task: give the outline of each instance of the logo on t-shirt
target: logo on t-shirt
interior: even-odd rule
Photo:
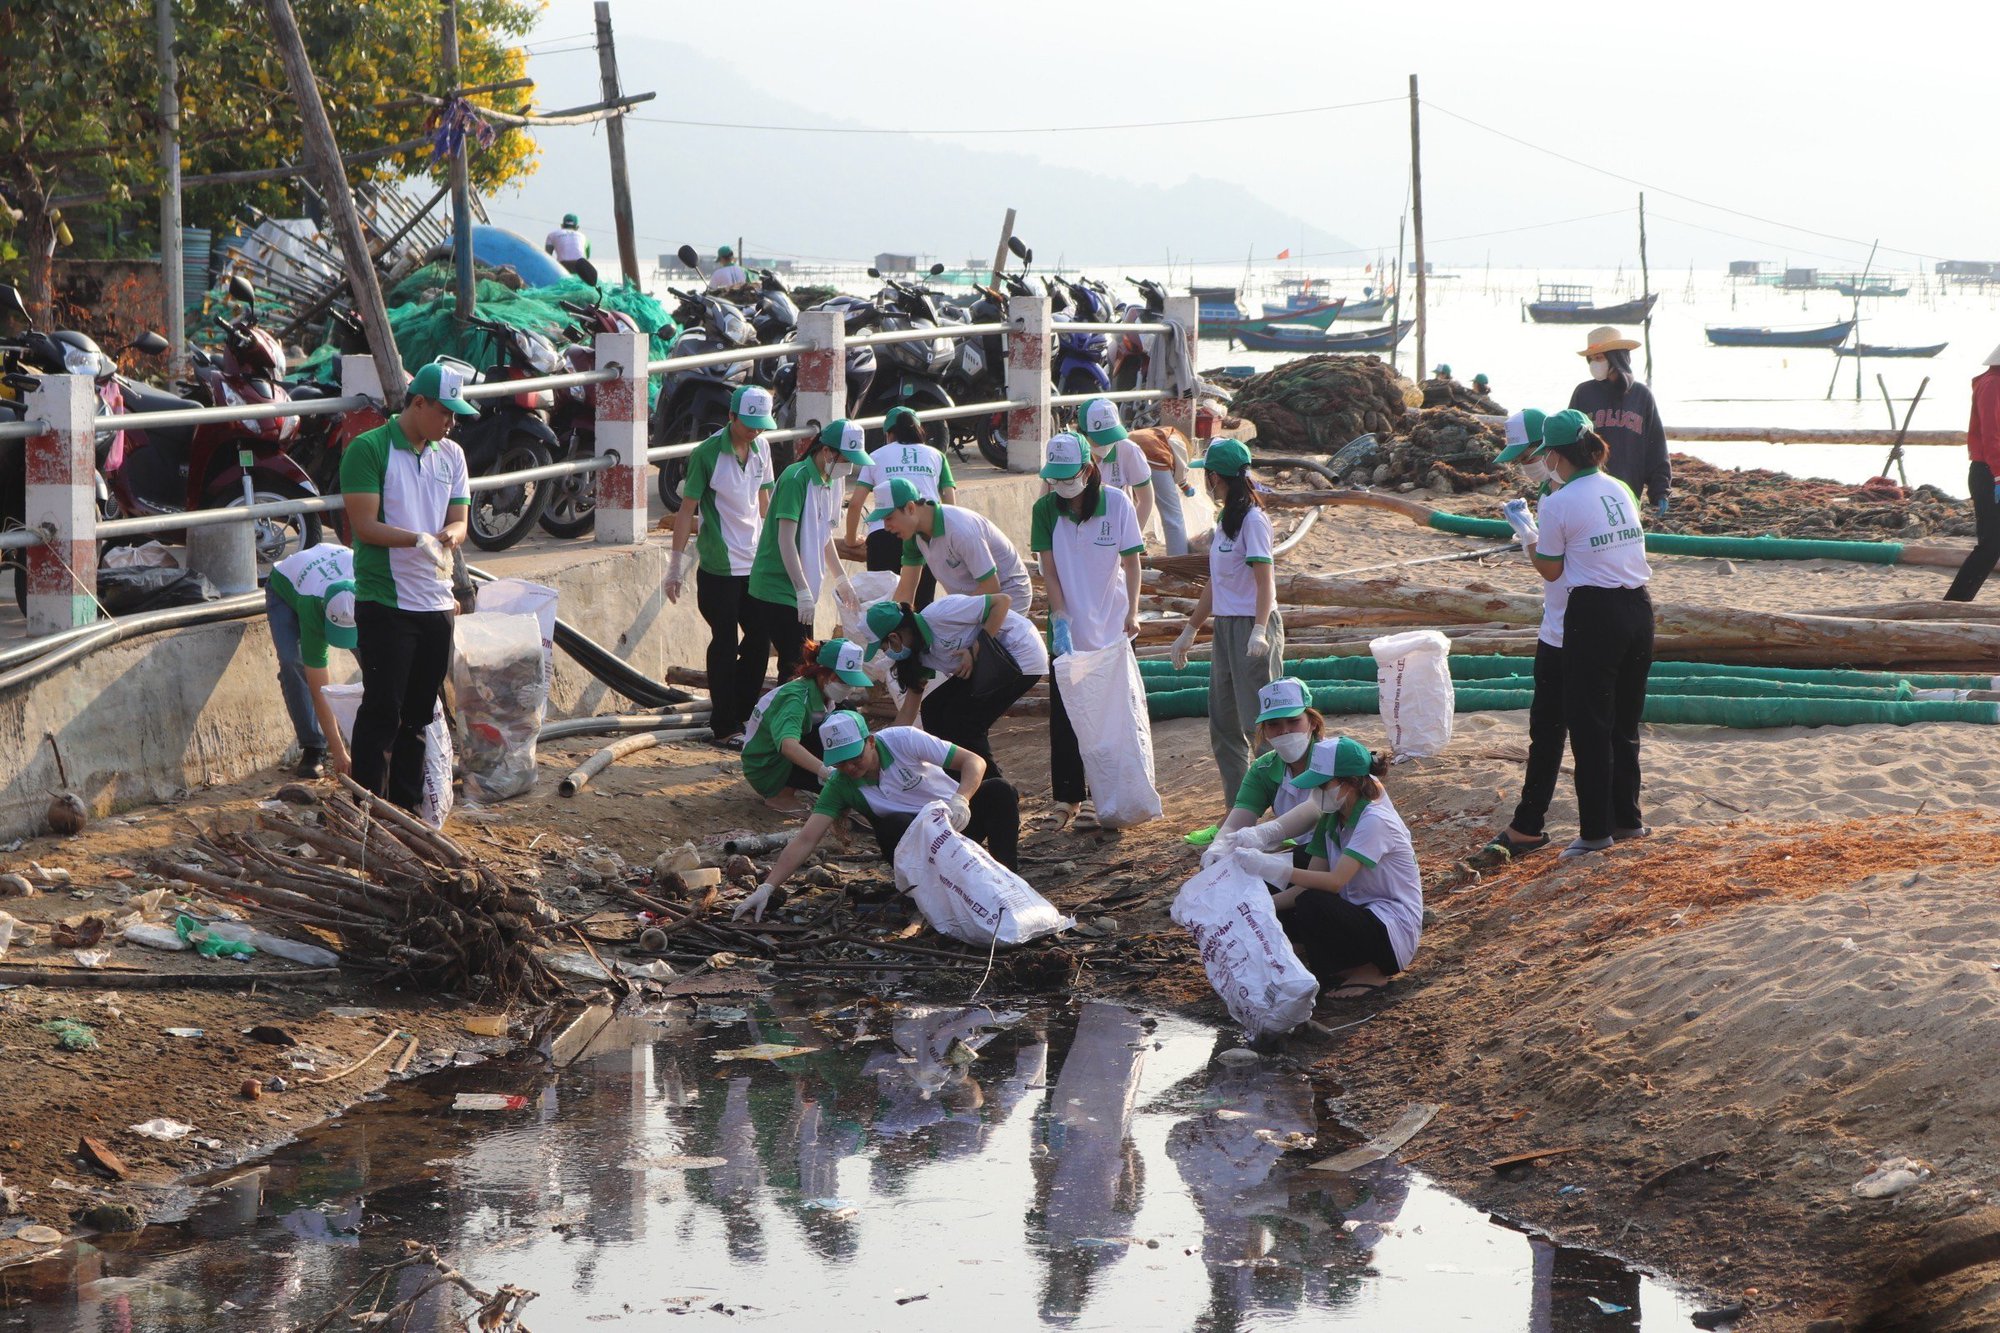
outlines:
[[[1606,494],[1599,497],[1605,510],[1607,523],[1614,528],[1621,527],[1629,524],[1631,520],[1626,514],[1623,499],[1616,495]]]
[[[1093,544],[1100,547],[1115,547],[1116,541],[1111,520],[1107,517],[1100,520],[1098,533],[1094,539]]]

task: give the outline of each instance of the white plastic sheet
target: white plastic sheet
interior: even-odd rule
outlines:
[[[1171,907],[1172,920],[1190,931],[1213,989],[1250,1038],[1286,1032],[1311,1017],[1318,993],[1318,982],[1297,956],[1277,919],[1268,886],[1226,858],[1186,881]]]
[[[1106,829],[1131,827],[1162,816],[1162,803],[1155,786],[1154,758],[1145,688],[1129,644],[1122,642],[1103,649],[1065,654],[1055,659],[1052,667],[1077,741],[1097,819]]]
[[[489,803],[520,795],[532,789],[537,778],[536,745],[547,701],[539,626],[534,616],[483,612],[458,617],[455,628],[452,680],[465,764],[464,792],[468,802]]]
[[[455,755],[450,728],[446,723],[441,704],[435,704],[432,719],[425,731],[424,795],[416,814],[432,828],[440,830],[453,805],[453,774]],[[363,685],[355,683],[329,685],[323,690],[351,752],[354,722],[363,696]]]
[[[1070,928],[1074,923],[1034,890],[1020,876],[1000,865],[983,847],[951,829],[945,802],[929,803],[913,821],[895,849],[894,866],[898,885],[909,893],[930,925],[941,933],[977,947],[1013,946]]]
[[[1448,747],[1453,734],[1455,692],[1448,665],[1450,639],[1435,630],[1421,630],[1380,637],[1370,642],[1370,649],[1377,662],[1381,717],[1392,756],[1398,760],[1439,755]]]

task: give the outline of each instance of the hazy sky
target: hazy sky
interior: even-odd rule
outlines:
[[[1426,226],[1436,259],[1448,264],[1631,264],[1636,258],[1635,185],[1592,167],[1646,183],[1652,262],[1661,268],[1739,257],[1858,269],[1874,236],[1885,246],[1877,267],[1915,267],[1919,256],[2000,259],[2000,168],[1990,62],[2000,22],[1989,4],[1716,3],[1498,4],[1441,0],[1416,7],[1239,0],[1226,4],[927,3],[887,0],[841,6],[806,0],[695,6],[615,0],[617,32],[688,44],[812,123],[932,130],[1067,126],[1233,116],[1393,98],[1355,109],[1214,124],[1092,132],[945,136],[966,149],[1026,153],[1053,165],[1166,186],[1197,176],[1229,182],[1361,247],[1393,249],[1408,173],[1407,75],[1421,78]],[[538,76],[585,72],[594,60],[567,38],[592,29],[589,0],[554,0],[531,42]],[[661,94],[641,114],[687,120],[731,121],[731,107],[676,97],[673,69],[625,69],[626,88]],[[848,136],[773,132],[755,134],[767,184]],[[661,134],[697,144],[713,129],[634,123],[635,145]],[[1172,233],[1172,218],[1133,219],[1141,254]],[[852,208],[885,207],[882,181],[855,181]],[[720,170],[688,191],[719,204],[730,174]],[[992,189],[997,214],[1004,182],[923,182],[947,189]],[[1486,131],[1449,112],[1590,165],[1576,165]],[[1288,238],[1252,236],[1241,241],[1275,253]]]

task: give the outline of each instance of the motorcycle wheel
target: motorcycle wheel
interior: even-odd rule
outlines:
[[[549,502],[552,484],[545,480],[474,492],[469,517],[469,539],[482,550],[493,551],[508,549],[533,529]],[[498,454],[487,476],[547,466],[552,461],[546,447],[536,437],[522,433],[511,436]]]
[[[260,578],[286,556],[319,544],[323,535],[323,517],[319,512],[258,520],[253,524],[254,542]],[[314,492],[295,483],[281,480],[266,480],[257,482],[254,498],[257,505],[318,498]],[[245,499],[239,494],[231,498],[226,507],[243,507]]]
[[[1000,412],[974,419],[976,443],[980,454],[988,463],[1004,471],[1008,465],[1008,446],[1005,432],[1006,424],[1006,413]]]
[[[658,488],[661,502],[669,514],[677,513],[681,504],[680,488],[686,473],[686,458],[682,457],[664,461],[658,467]],[[685,432],[686,439],[702,440],[721,429],[727,422],[720,416],[701,415]],[[656,441],[656,443],[674,443],[683,441]],[[773,461],[776,467],[775,447]]]
[[[594,525],[596,473],[559,478],[550,484],[548,504],[539,518],[539,524],[544,531],[559,538],[574,538],[592,530]]]

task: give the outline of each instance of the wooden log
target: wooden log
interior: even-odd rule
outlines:
[[[146,869],[164,876],[243,896],[275,909],[289,912],[303,920],[337,929],[349,927],[372,928],[379,924],[376,917],[350,913],[317,898],[279,888],[222,875],[199,866],[150,857],[145,863]]]

